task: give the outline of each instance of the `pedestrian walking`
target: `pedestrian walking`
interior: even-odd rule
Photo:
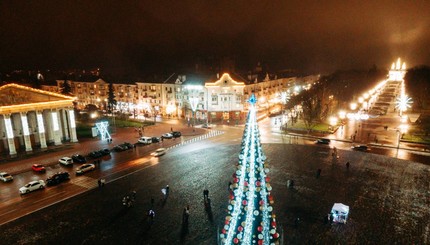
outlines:
[[[203,192],[204,197],[204,201],[206,202],[207,198],[208,200],[209,190],[205,189]]]
[[[166,189],[165,187],[166,191],[166,195],[170,194],[169,193],[169,185],[166,185]]]
[[[295,217],[294,223],[294,227],[297,229],[298,228],[300,219],[297,217],[296,219]]]
[[[287,184],[290,189],[294,188],[294,180],[288,180],[288,183]]]
[[[151,221],[153,221],[153,220],[155,217],[155,211],[151,209],[148,211],[148,215]]]
[[[349,160],[346,164],[346,168],[349,169],[350,165]]]
[[[130,196],[132,196],[132,200],[135,200],[136,198],[136,191],[134,191],[136,190],[132,191],[132,195]]]
[[[101,179],[98,179],[98,186],[100,189],[101,185]]]
[[[173,128],[171,126],[171,132],[173,132]]]
[[[103,177],[101,180],[101,186],[103,187],[105,184],[105,179]]]
[[[322,170],[320,169],[318,169],[316,173],[316,178],[319,178],[321,174]]]
[[[182,216],[183,220],[183,224],[188,224],[190,212],[189,209],[189,205],[186,206],[188,207],[184,207],[183,214],[183,218]]]

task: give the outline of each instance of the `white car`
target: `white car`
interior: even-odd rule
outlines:
[[[150,137],[142,136],[144,137],[140,137],[138,140],[138,143],[145,144],[151,144],[152,142],[152,138]]]
[[[61,157],[63,158],[59,159],[59,163],[66,166],[73,165],[73,159],[69,157]]]
[[[36,181],[32,181],[27,184],[19,189],[20,194],[25,194],[34,191],[34,190],[43,189],[45,188],[45,182],[42,180],[38,180]]]
[[[13,180],[13,176],[12,176],[9,174],[5,172],[1,172],[0,175],[0,180],[2,180],[4,182],[12,181]]]
[[[166,133],[162,135],[161,138],[168,139],[172,139],[173,137],[174,136],[170,133]]]
[[[151,153],[151,155],[157,157],[161,156],[165,154],[167,150],[166,148],[160,148],[155,151],[156,152]]]
[[[80,166],[76,169],[76,174],[82,174],[86,172],[91,171],[95,169],[95,165],[93,164],[84,164]]]

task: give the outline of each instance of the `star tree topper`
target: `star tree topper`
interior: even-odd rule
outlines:
[[[251,105],[255,105],[257,101],[257,100],[254,94],[253,93],[248,101]]]

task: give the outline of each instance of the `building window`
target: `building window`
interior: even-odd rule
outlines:
[[[210,96],[212,97],[211,102],[212,100],[212,105],[218,105],[218,97],[219,96],[215,95]]]
[[[242,102],[242,96],[239,94],[237,94],[236,97],[236,102],[237,104],[241,104]]]

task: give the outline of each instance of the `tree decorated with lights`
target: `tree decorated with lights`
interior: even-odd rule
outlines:
[[[265,244],[271,245],[279,244],[279,233],[277,232],[275,214],[273,214],[273,198],[271,195],[272,188],[269,183],[270,179],[267,175],[269,172],[268,166],[265,162],[266,158],[261,147],[259,130],[256,118],[256,111],[255,107],[256,99],[253,94],[249,101],[250,107],[242,140],[238,163],[233,177],[233,181],[230,187],[231,190],[228,207],[228,213],[225,219],[224,225],[220,235],[221,244],[256,244],[260,245]]]

